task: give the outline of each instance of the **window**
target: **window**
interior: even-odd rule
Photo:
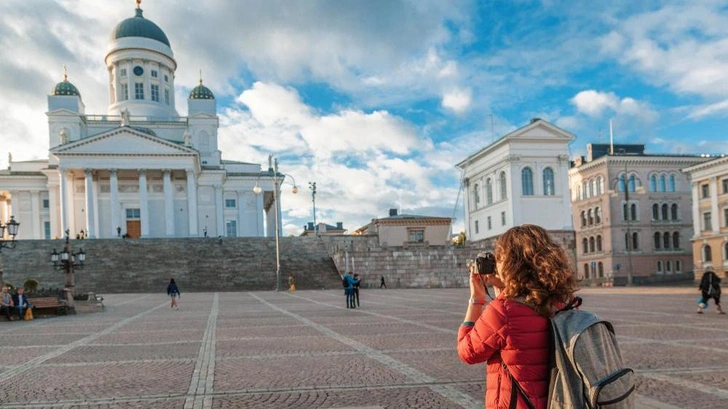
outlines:
[[[42,203],[42,207],[45,209],[49,209],[49,199],[43,199]]]
[[[650,191],[652,192],[656,192],[657,190],[657,178],[654,174],[650,176]]]
[[[165,102],[168,106],[170,103],[170,94],[168,89],[165,89],[164,92]]]
[[[673,232],[672,238],[673,240],[673,248],[676,249],[680,249],[680,236],[679,232],[675,231],[677,232]]]
[[[236,200],[234,199],[225,199],[225,207],[228,208],[235,208],[236,206]]]
[[[665,175],[660,175],[659,184],[659,192],[665,192],[666,190],[666,179]]]
[[[44,238],[47,240],[51,239],[51,225],[49,221],[44,221]]]
[[[525,196],[530,196],[534,195],[533,184],[533,173],[531,169],[527,167],[522,170],[522,194]]]
[[[169,81],[169,78],[167,74],[165,74],[164,77],[164,81],[167,82]]]
[[[154,70],[151,70],[151,77],[156,78],[158,77],[158,71]]]
[[[580,185],[578,185],[578,200],[583,200],[583,187],[580,183]]]
[[[724,208],[724,227],[728,227],[728,208]]]
[[[143,100],[144,98],[144,84],[142,83],[135,83],[135,99],[139,100]]]
[[[230,220],[226,221],[226,236],[229,237],[233,237],[237,236],[237,221],[235,220]]]
[[[506,174],[503,170],[503,172],[501,172],[499,177],[500,187],[500,199],[502,200],[506,200],[507,198],[507,191],[506,178]]]
[[[710,196],[710,192],[709,185],[707,184],[702,184],[701,187],[701,198],[709,198]]]
[[[601,209],[600,207],[596,207],[595,210],[595,220],[596,224],[600,224],[601,222]]]
[[[630,216],[632,221],[636,221],[637,219],[637,205],[633,203],[630,206]]]
[[[593,216],[592,209],[589,209],[587,212],[587,217],[588,225],[592,225],[594,224],[594,220]]]
[[[703,231],[707,231],[712,230],[712,221],[711,212],[706,212],[704,213],[703,214]]]
[[[636,190],[637,183],[635,175],[630,175],[628,181],[628,185],[630,193],[631,192],[635,192]]]
[[[668,190],[670,192],[675,192],[676,190],[676,176],[671,174],[669,177]]]
[[[543,170],[543,195],[550,196],[555,195],[554,178],[554,174],[553,170],[549,167],[548,167]]]
[[[637,232],[633,232],[635,233],[632,233],[632,249],[638,250],[640,248],[639,243],[639,237]]]
[[[501,225],[504,226],[506,225],[506,212],[504,211],[502,212],[501,213]]]
[[[602,262],[598,262],[597,268],[598,266],[597,274],[598,278],[600,278],[604,277],[604,267]]]
[[[671,274],[672,272],[672,261],[667,260],[665,264],[666,268],[666,272],[667,274]]]
[[[662,273],[662,261],[657,261],[657,273]]]
[[[591,188],[592,192],[592,196],[595,197],[598,195],[597,189],[597,185],[595,180],[591,180],[590,183]]]
[[[589,267],[588,263],[584,263],[584,270],[585,278],[589,278]]]
[[[600,175],[597,179],[597,190],[599,195],[604,194],[604,178],[601,176]]]
[[[409,232],[409,242],[414,243],[424,243],[424,229],[410,229]]]
[[[676,272],[680,272],[681,270],[681,262],[680,260],[676,260],[675,263],[675,270]]]
[[[602,250],[602,237],[601,235],[597,235],[596,238],[596,251],[601,252]]]
[[[724,194],[728,194],[728,178],[724,179],[722,179],[722,193]]]
[[[126,77],[127,75],[127,69],[125,68],[121,68],[120,71],[120,77]]]
[[[661,233],[657,232],[655,233],[654,234],[654,248],[658,251],[661,247],[662,242],[661,237]]]
[[[703,256],[703,262],[712,262],[712,254],[711,247],[708,245],[704,245],[702,250]]]
[[[629,234],[625,233],[625,247],[627,251],[630,251],[631,249],[630,237]]]
[[[672,204],[671,207],[671,219],[673,220],[677,220],[679,219],[678,214],[678,205],[676,204]]]
[[[662,204],[661,209],[662,220],[668,220],[668,205],[666,204]]]
[[[626,179],[626,173],[625,175],[624,173],[619,175],[618,188],[619,192],[624,192],[626,187],[626,182],[625,177]]]
[[[669,232],[665,232],[663,235],[663,241],[664,249],[668,249],[670,248],[671,236]]]
[[[728,243],[724,243],[723,248],[723,258],[724,260],[728,259]]]
[[[585,227],[587,223],[586,214],[585,210],[584,212],[583,210],[581,213],[581,227]]]
[[[657,204],[653,204],[652,209],[652,216],[653,220],[659,220],[659,205]]]
[[[493,202],[493,190],[492,181],[489,177],[486,181],[486,201],[487,205],[491,205]]]
[[[588,181],[584,183],[584,195],[586,199],[589,199],[591,196],[590,184]],[[544,185],[545,187],[545,184]]]
[[[121,94],[120,99],[123,100],[128,100],[129,97],[128,84],[121,84]]]
[[[488,216],[487,219],[487,229],[490,230],[492,229],[492,220],[491,216]]]
[[[627,221],[628,219],[628,204],[626,203],[624,203],[622,207],[622,219],[623,221]]]
[[[474,224],[475,232],[477,235],[479,232],[479,222],[477,219]]]
[[[474,186],[473,191],[474,204],[476,209],[479,207],[480,201],[480,188],[479,184],[476,183]]]
[[[136,208],[128,208],[124,211],[126,212],[126,219],[140,219],[140,209]]]
[[[583,254],[587,254],[588,252],[588,240],[587,238],[583,238],[582,243],[582,250]]]
[[[596,248],[595,247],[595,239],[594,237],[590,237],[589,240],[589,252],[595,252]]]
[[[152,84],[151,87],[151,97],[152,101],[159,102],[159,86],[155,84]]]

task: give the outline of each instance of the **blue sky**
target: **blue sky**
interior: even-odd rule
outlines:
[[[457,217],[453,231],[462,229],[462,200],[455,206],[460,184],[455,164],[497,138],[539,116],[577,135],[571,147],[572,156],[585,153],[587,143],[609,142],[609,119],[614,120],[615,142],[643,142],[651,153],[725,153],[728,147],[724,132],[728,110],[728,7],[723,1],[479,1],[390,0],[372,1],[309,0],[301,1],[203,1],[143,0],[144,15],[165,30],[177,60],[176,87],[177,111],[186,115],[186,97],[200,75],[217,96],[221,126],[219,137],[223,158],[266,164],[269,153],[280,158],[281,171],[291,174],[302,189],[295,196],[285,190],[282,201],[286,234],[297,234],[312,217],[309,181],[317,181],[317,220],[333,224],[340,221],[351,231],[397,206],[405,213]],[[8,150],[16,160],[47,156],[46,95],[62,77],[62,65],[68,65],[69,80],[79,88],[89,113],[104,113],[109,100],[103,60],[110,33],[118,22],[133,15],[133,0],[5,0],[0,5],[0,167],[6,167]]]

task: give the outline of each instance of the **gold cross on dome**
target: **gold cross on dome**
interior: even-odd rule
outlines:
[[[137,6],[137,8],[140,8],[140,5],[142,0],[136,0]]]
[[[64,81],[67,81],[67,68],[65,64],[63,65],[64,73]]]

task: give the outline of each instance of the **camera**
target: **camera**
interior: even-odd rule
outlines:
[[[487,252],[483,253],[478,253],[475,259],[468,259],[467,264],[468,268],[474,265],[478,274],[485,275],[491,275],[496,273],[496,268],[495,255],[491,252]]]

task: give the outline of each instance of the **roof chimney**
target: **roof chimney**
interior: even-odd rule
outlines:
[[[313,222],[308,222],[308,230],[314,230],[314,227]]]
[[[389,215],[390,217],[395,216],[398,214],[398,210],[395,208],[390,208],[389,211]]]
[[[336,223],[336,227],[338,230],[342,230],[343,228],[343,222],[338,222]]]

